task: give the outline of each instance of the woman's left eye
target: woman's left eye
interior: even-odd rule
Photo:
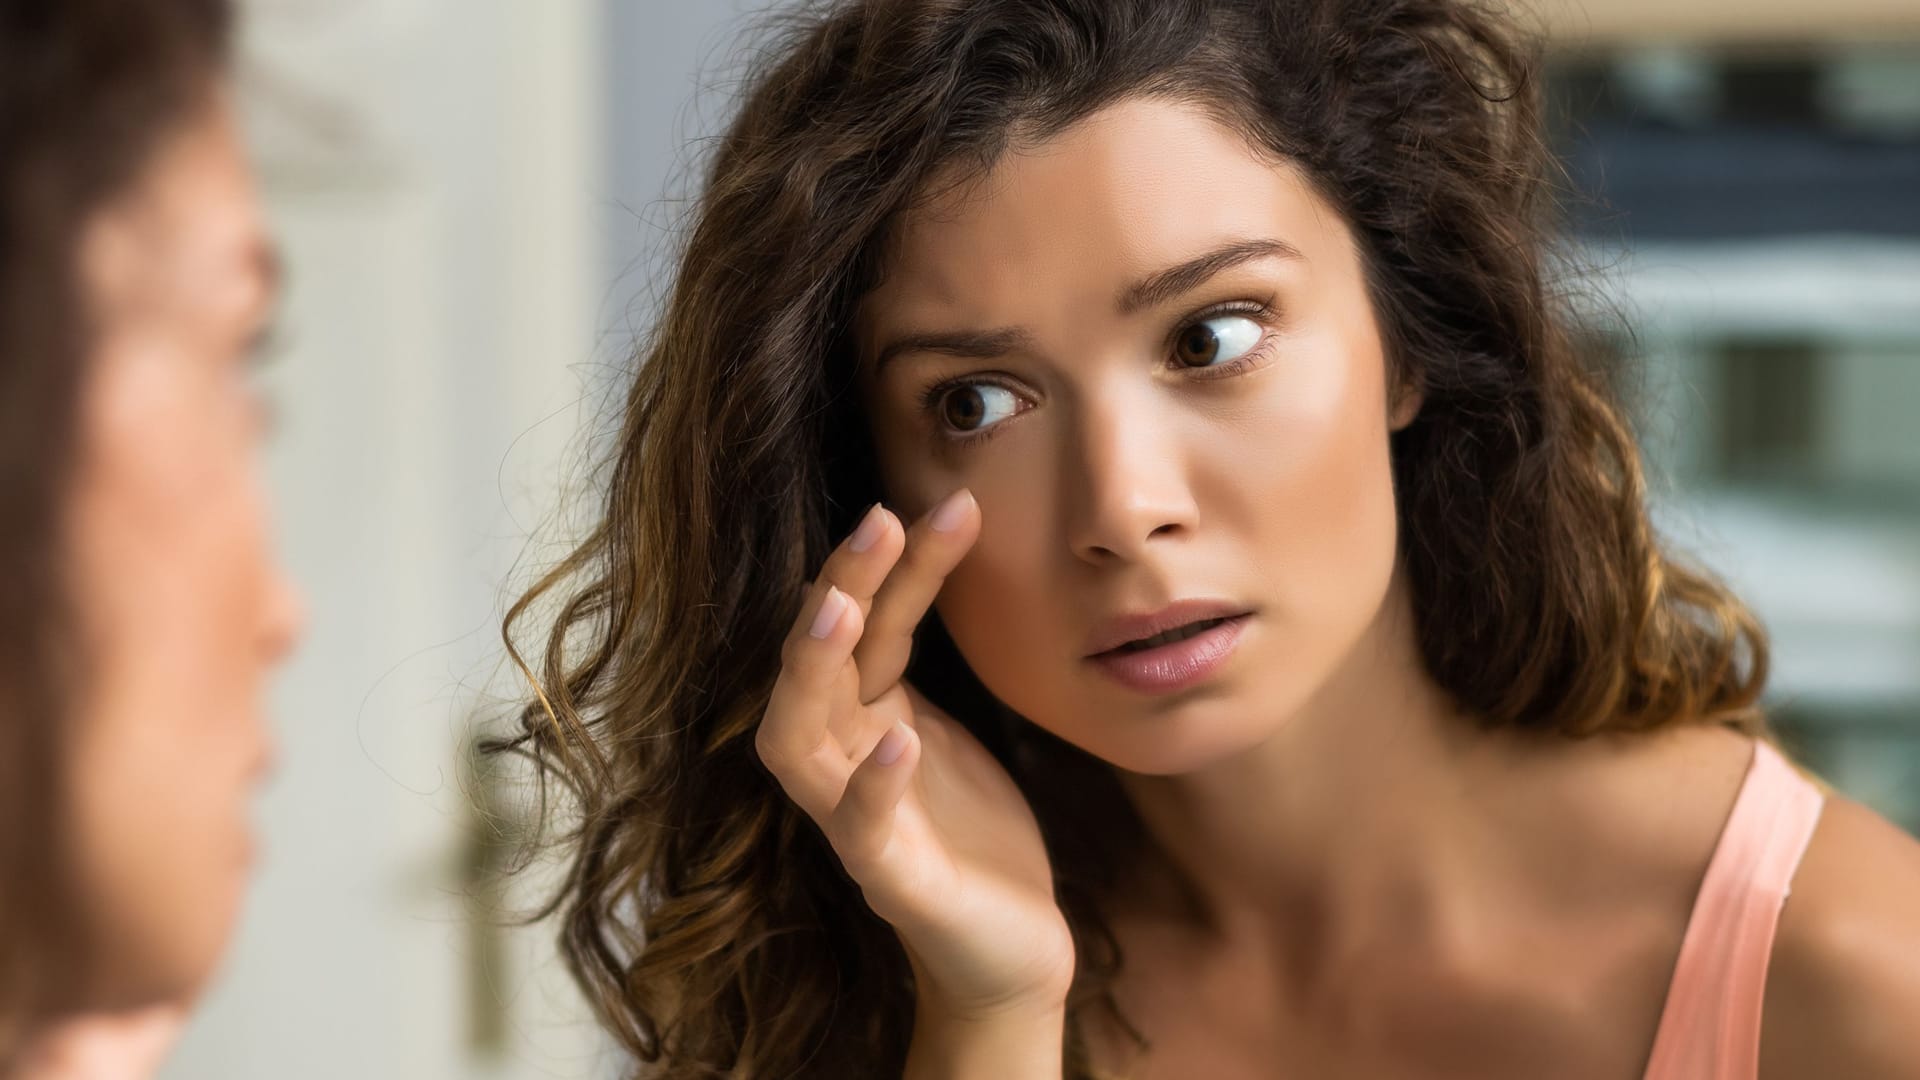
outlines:
[[[1174,343],[1175,357],[1185,366],[1202,368],[1219,366],[1237,359],[1251,351],[1262,337],[1262,326],[1253,319],[1243,314],[1223,314],[1197,321],[1180,331]]]

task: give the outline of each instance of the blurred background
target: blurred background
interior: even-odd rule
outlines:
[[[276,690],[281,765],[260,810],[267,856],[226,972],[166,1073],[168,1080],[606,1077],[618,1066],[553,956],[548,929],[495,930],[491,914],[532,899],[483,887],[512,830],[510,802],[468,780],[474,718],[495,716],[517,685],[502,669],[497,630],[506,590],[564,552],[564,495],[592,457],[633,336],[655,309],[673,236],[696,184],[702,138],[725,122],[755,4],[736,0],[252,0],[242,83],[248,122],[274,222],[293,272],[284,321],[289,347],[269,377],[284,417],[271,456],[283,546],[313,605],[308,640]],[[1569,255],[1591,268],[1593,344],[1618,356],[1649,460],[1658,524],[1677,545],[1733,580],[1768,623],[1776,649],[1770,702],[1788,739],[1843,789],[1920,832],[1920,9],[1909,0],[1829,0],[1819,5],[1723,0],[1550,0],[1534,9],[1552,31],[1556,146],[1583,192]]]

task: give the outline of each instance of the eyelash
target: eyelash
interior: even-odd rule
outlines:
[[[972,448],[992,439],[1006,426],[1007,420],[1003,420],[977,432],[958,436],[945,433],[936,409],[946,392],[966,386],[983,385],[996,386],[1014,393],[1013,388],[998,380],[973,376],[961,376],[934,383],[921,392],[919,402],[922,412],[932,420],[935,431],[934,437],[941,446],[956,449]],[[1237,301],[1202,310],[1181,323],[1174,336],[1198,323],[1226,315],[1246,315],[1263,319],[1272,314],[1272,302]],[[1263,333],[1259,342],[1246,353],[1230,362],[1215,367],[1186,370],[1209,372],[1194,377],[1207,380],[1230,377],[1247,369],[1263,358],[1270,348],[1271,335]]]

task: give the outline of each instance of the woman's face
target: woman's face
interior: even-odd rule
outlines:
[[[889,502],[911,515],[964,484],[982,506],[982,535],[940,592],[935,609],[983,685],[1021,715],[1121,768],[1160,775],[1189,771],[1262,742],[1313,695],[1354,647],[1398,582],[1388,434],[1413,419],[1417,394],[1390,403],[1382,347],[1355,243],[1339,214],[1290,168],[1273,164],[1197,107],[1133,98],[1093,115],[1040,146],[1008,153],[984,179],[945,194],[901,223],[883,284],[863,301],[858,324],[864,397]],[[1226,659],[1200,680],[1172,689],[1141,689],[1088,658],[1090,639],[1111,616],[1154,611],[1195,597],[1249,612]]]
[[[85,921],[111,970],[94,974],[96,1003],[130,1005],[192,993],[212,971],[233,923],[250,858],[248,800],[270,757],[262,710],[264,677],[297,636],[297,601],[272,556],[258,466],[263,417],[248,363],[272,310],[278,283],[252,182],[227,105],[221,100],[166,138],[131,191],[92,220],[82,239],[82,271],[95,334],[80,409],[78,466],[66,524],[84,679],[76,717],[69,783]]]

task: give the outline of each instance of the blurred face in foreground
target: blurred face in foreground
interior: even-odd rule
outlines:
[[[1387,435],[1414,419],[1417,395],[1390,395],[1381,343],[1354,240],[1340,215],[1292,168],[1256,154],[1240,136],[1189,104],[1133,98],[1098,112],[1044,143],[1011,149],[987,176],[943,194],[902,222],[880,286],[863,301],[859,322],[864,394],[888,499],[907,521],[957,486],[969,486],[982,508],[982,535],[942,589],[935,608],[985,687],[1025,717],[1119,767],[1151,775],[1191,772],[1267,740],[1348,662],[1391,601],[1403,600]],[[1188,599],[1210,605],[1174,610],[1185,640],[1093,656],[1112,642],[1114,616],[1159,612]]]
[[[273,307],[279,282],[250,174],[227,103],[214,98],[164,139],[133,188],[99,213],[82,236],[82,274],[91,313],[92,346],[80,405],[75,478],[64,523],[84,678],[67,765],[82,914],[105,970],[90,973],[93,1005],[114,1009],[193,994],[213,972],[235,920],[250,860],[249,800],[271,757],[262,703],[266,676],[298,636],[297,600],[273,558],[257,457],[264,422],[249,363]]]

